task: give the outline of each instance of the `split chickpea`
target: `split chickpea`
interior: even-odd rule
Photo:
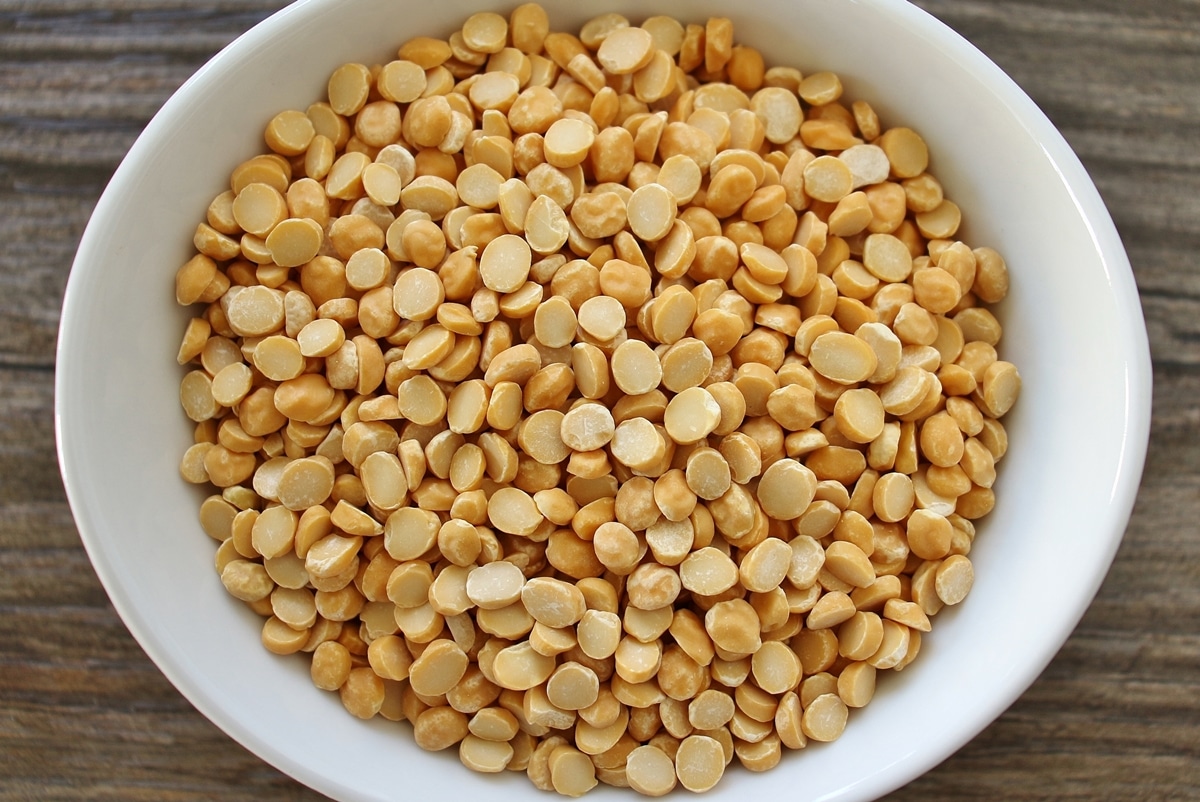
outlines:
[[[602,781],[652,796],[714,788],[733,759],[754,772],[774,767],[786,752],[836,738],[875,693],[879,672],[909,666],[939,610],[964,601],[975,579],[969,554],[1009,442],[1002,420],[1020,395],[1019,369],[999,356],[1002,325],[987,307],[1006,297],[1010,275],[999,252],[959,240],[963,212],[929,170],[937,164],[917,130],[884,123],[867,102],[847,100],[838,75],[770,65],[720,17],[698,24],[602,13],[573,34],[554,32],[543,8],[526,2],[507,15],[478,12],[447,38],[413,37],[384,65],[344,64],[329,76],[326,100],[272,116],[262,136],[268,151],[239,164],[193,233],[196,252],[175,274],[176,301],[197,308],[182,337],[180,403],[195,433],[179,464],[183,479],[212,489],[198,511],[224,588],[263,617],[262,644],[275,654],[307,653],[314,685],[337,694],[352,716],[408,720],[422,749],[457,749],[461,763],[479,772],[524,771],[538,788],[578,797]]]

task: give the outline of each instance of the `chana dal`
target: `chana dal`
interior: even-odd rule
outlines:
[[[887,127],[867,102],[846,98],[838,75],[769,64],[720,17],[697,24],[603,13],[574,33],[553,32],[544,9],[527,3],[506,16],[478,12],[446,39],[411,38],[387,64],[344,64],[329,76],[327,99],[274,115],[263,134],[267,150],[239,165],[194,232],[195,255],[176,272],[176,301],[196,308],[180,345],[181,403],[196,433],[180,464],[184,480],[214,489],[198,509],[223,587],[265,619],[261,642],[274,654],[308,654],[315,687],[337,693],[352,716],[407,721],[422,749],[453,749],[476,772],[524,771],[537,788],[577,797],[601,782],[651,795],[712,789],[733,759],[752,772],[773,768],[785,751],[839,738],[853,711],[870,702],[880,673],[909,666],[941,608],[962,602],[972,586],[975,522],[993,510],[996,469],[1008,446],[1002,419],[1020,394],[1019,371],[996,354],[1002,327],[988,307],[1006,297],[1009,275],[1000,253],[959,240],[961,212],[932,174],[926,141],[910,127]]]

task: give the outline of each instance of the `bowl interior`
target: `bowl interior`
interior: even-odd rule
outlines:
[[[1082,167],[1053,127],[1017,87],[969,44],[924,13],[898,0],[827,3],[816,0],[764,0],[751,4],[682,0],[615,0],[602,4],[547,0],[554,30],[572,30],[593,14],[612,9],[637,20],[658,12],[696,23],[716,14],[734,19],[737,40],[758,47],[771,63],[839,72],[849,97],[871,101],[886,125],[910,125],[929,141],[933,172],[964,211],[963,240],[1000,249],[1012,272],[1012,292],[998,311],[1006,329],[1001,354],[1020,367],[1024,395],[1007,422],[1012,447],[1000,466],[996,511],[983,522],[972,555],[977,584],[963,606],[940,613],[916,663],[886,680],[869,707],[855,712],[841,740],[785,756],[782,767],[761,776],[733,770],[709,796],[733,800],[752,790],[791,791],[802,775],[806,799],[870,799],[902,784],[946,757],[1003,711],[1043,668],[1075,625],[1107,570],[1128,518],[1144,455],[1149,415],[1148,349],[1129,266],[1108,215]],[[212,567],[214,545],[195,521],[200,493],[178,479],[177,463],[192,433],[178,406],[176,351],[187,315],[172,300],[173,273],[191,254],[191,232],[235,165],[260,150],[263,125],[275,112],[321,99],[329,72],[343,61],[384,62],[408,36],[448,34],[470,14],[494,2],[398,3],[392,0],[302,0],[233,44],[189,81],[152,122],[111,181],[83,238],[68,286],[59,345],[56,414],[63,477],[85,545],[118,611],[146,651],[198,709],[259,756],[335,799],[372,800],[443,791],[448,781],[467,794],[532,795],[524,776],[483,777],[459,767],[453,750],[435,756],[419,751],[402,725],[354,720],[335,697],[312,688],[304,659],[271,656],[259,644],[259,619],[225,594]],[[610,799],[626,792],[601,787],[595,793]]]

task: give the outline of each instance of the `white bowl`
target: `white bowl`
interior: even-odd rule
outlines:
[[[914,126],[930,143],[933,170],[965,212],[964,240],[998,248],[1011,266],[1012,292],[999,310],[1006,328],[1002,354],[1020,367],[1024,395],[1007,421],[1012,448],[1000,467],[996,511],[984,521],[973,552],[977,581],[966,602],[939,615],[916,663],[884,684],[870,706],[854,713],[842,739],[786,755],[781,767],[761,775],[732,770],[709,796],[729,801],[764,792],[816,800],[865,800],[895,789],[943,760],[993,720],[1030,685],[1068,636],[1097,590],[1119,543],[1135,496],[1147,442],[1151,383],[1144,325],[1127,257],[1097,191],[1064,140],[1026,95],[981,53],[932,17],[900,0],[719,2],[715,0],[546,0],[555,30],[571,30],[602,9],[639,19],[656,12],[700,22],[712,14],[733,17],[738,40],[760,47],[770,62],[839,72],[851,97],[869,100],[887,124]],[[313,689],[304,660],[273,657],[259,644],[259,619],[226,595],[212,570],[213,544],[196,523],[198,492],[178,479],[178,462],[191,434],[177,403],[180,374],[173,361],[187,314],[172,301],[173,271],[190,256],[192,229],[237,162],[260,151],[263,125],[276,112],[320,99],[330,70],[344,61],[385,61],[409,35],[450,33],[464,18],[495,0],[419,3],[394,0],[305,0],[265,21],[220,53],[169,100],[136,142],[102,197],[82,240],[66,290],[58,355],[56,418],[60,461],[70,504],[95,569],[128,627],[160,669],[199,710],[247,748],[305,784],[342,801],[445,795],[535,798],[523,775],[483,776],[460,767],[453,753],[423,754],[402,727],[384,721],[361,722],[344,713],[336,696]],[[601,787],[594,798],[612,799],[632,793]]]

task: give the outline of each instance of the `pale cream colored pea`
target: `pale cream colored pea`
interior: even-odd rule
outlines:
[[[889,472],[880,477],[873,490],[872,497],[873,509],[880,520],[887,522],[898,522],[904,520],[912,510],[915,498],[911,477],[901,473]]]
[[[597,784],[595,773],[596,769],[589,756],[571,746],[563,745],[555,748],[550,753],[547,763],[549,770],[551,786],[557,793],[574,798],[584,795]]]
[[[984,411],[993,418],[998,418],[1008,413],[1015,404],[1021,388],[1021,380],[1017,367],[1008,361],[998,360],[989,365],[984,371],[977,396],[983,403]]]
[[[435,545],[441,523],[436,513],[414,507],[402,507],[389,515],[385,522],[384,532],[386,552],[394,559],[401,561],[417,559]]]
[[[458,196],[453,183],[442,177],[434,175],[419,175],[402,189],[400,202],[406,209],[419,211],[429,215],[432,220],[440,220],[458,205]]]
[[[659,386],[662,378],[662,369],[660,361],[650,346],[640,340],[627,340],[616,348],[610,359],[613,380],[622,391],[629,395],[639,395],[650,392]]]
[[[595,530],[592,544],[598,560],[608,569],[619,575],[627,575],[636,567],[642,555],[642,548],[638,538],[630,528],[617,521],[610,521],[602,524]]]
[[[271,150],[284,156],[297,156],[305,152],[315,133],[314,125],[305,113],[295,110],[288,110],[279,113],[269,122],[264,134],[266,143]]]
[[[225,312],[225,318],[233,332],[242,337],[258,337],[278,331],[283,325],[284,315],[283,292],[259,285],[252,287],[241,287],[235,293],[233,288],[222,297],[221,305]]]
[[[686,515],[676,521],[664,518],[647,527],[645,536],[647,545],[657,561],[664,565],[677,565],[688,556],[695,542],[694,526]]]
[[[452,517],[438,528],[437,546],[442,555],[456,567],[470,569],[478,558],[483,547],[478,530],[470,522]],[[467,595],[466,583],[468,574],[462,571],[451,571],[447,569],[440,573],[435,581],[430,599],[439,613],[446,615],[457,615],[471,606],[471,600]]]
[[[689,591],[703,595],[716,595],[726,592],[738,582],[738,567],[726,553],[712,546],[707,546],[690,553],[679,566],[679,579]]]
[[[409,669],[409,681],[413,691],[424,696],[438,696],[447,692],[461,680],[469,664],[469,658],[453,640],[435,640],[427,646],[413,662]]]
[[[293,511],[281,506],[266,508],[254,521],[252,531],[252,544],[255,551],[267,558],[279,557],[293,547],[297,521],[297,517]]]
[[[896,177],[904,179],[915,177],[923,173],[928,165],[929,154],[926,143],[916,132],[909,128],[899,127],[890,129],[882,134],[876,143],[886,154],[891,165],[892,172]]]
[[[976,260],[977,268],[974,281],[970,289],[978,298],[986,303],[998,303],[1007,295],[1009,287],[1009,279],[1007,267],[1004,259],[995,249],[983,247],[972,250]]]
[[[956,554],[948,557],[939,564],[936,570],[935,588],[938,598],[947,605],[954,605],[960,603],[966,596],[973,585],[974,577],[973,565],[967,556]]]
[[[495,682],[503,688],[520,691],[527,690],[545,682],[553,672],[556,666],[555,658],[541,655],[534,651],[526,640],[501,649],[496,655],[492,664],[492,671]]]
[[[768,538],[752,548],[745,554],[739,567],[739,576],[742,586],[751,592],[764,593],[777,588],[787,574],[791,564],[792,551],[788,543],[777,538]]]
[[[411,182],[416,177],[416,164],[415,159],[409,150],[402,145],[393,143],[382,148],[375,157],[375,162],[391,167],[397,174],[402,188]]]
[[[825,71],[811,74],[803,78],[797,86],[797,92],[804,101],[814,106],[822,106],[835,101],[841,97],[843,89],[839,76],[832,72]]]
[[[535,620],[555,629],[571,626],[580,620],[587,608],[582,591],[570,583],[550,577],[539,576],[526,582],[521,589],[521,601]]]
[[[642,28],[624,27],[615,30],[608,34],[601,43],[597,51],[597,59],[605,70],[614,75],[632,74],[649,64],[654,54],[654,41],[650,32]]]
[[[926,632],[931,631],[931,624],[927,615],[920,605],[914,602],[905,601],[899,598],[891,598],[886,601],[883,608],[883,618],[896,622],[917,631]]]
[[[555,295],[540,304],[534,314],[534,333],[540,343],[552,348],[560,348],[570,345],[574,338],[578,321],[574,310],[568,300],[560,295]]]
[[[627,221],[625,200],[615,192],[604,191],[587,193],[576,199],[571,209],[571,220],[585,237],[600,239],[613,236],[624,229]]]
[[[862,262],[870,273],[885,282],[898,282],[906,280],[912,271],[913,260],[910,252],[902,240],[892,234],[876,233],[868,236],[863,246]]]
[[[425,70],[412,61],[400,60],[389,62],[383,66],[374,82],[383,97],[396,103],[410,103],[419,98],[426,88]]]
[[[583,398],[592,399],[600,399],[608,393],[610,375],[606,356],[598,347],[589,343],[576,343],[572,348],[571,363],[576,382],[576,386]],[[625,311],[617,303],[622,315]]]
[[[848,165],[834,156],[824,155],[813,159],[803,168],[804,192],[813,199],[828,202],[837,202],[853,190],[853,175]]]
[[[578,711],[588,707],[597,701],[600,685],[598,677],[592,669],[573,661],[568,661],[558,666],[547,682],[546,693],[551,703],[564,710]]]
[[[428,595],[433,579],[432,569],[427,563],[418,560],[400,563],[393,570],[389,576],[386,587],[387,596],[398,608],[410,609],[422,606],[428,602]]]
[[[610,445],[612,456],[624,465],[634,470],[647,470],[656,465],[666,452],[667,444],[665,439],[652,422],[642,417],[637,417],[621,421],[616,427]]]
[[[428,219],[417,219],[405,224],[400,234],[400,250],[405,260],[412,262],[421,268],[435,268],[440,264],[446,252],[447,247],[444,233],[437,224]],[[356,254],[349,257],[353,260]],[[349,270],[349,261],[346,268]]]
[[[706,613],[704,619],[705,629],[716,647],[734,655],[751,655],[761,647],[760,629],[761,623],[756,611],[747,601],[740,599],[733,599],[716,603]]]
[[[834,541],[826,550],[825,568],[838,579],[856,587],[866,587],[872,584],[876,578],[875,571],[867,555],[856,545],[847,541]]]
[[[447,705],[425,707],[422,703],[422,711],[413,718],[413,736],[418,746],[427,751],[439,751],[450,747],[464,739],[469,733],[467,716]]]
[[[591,451],[601,448],[610,442],[615,430],[615,424],[610,410],[600,404],[587,403],[572,408],[562,419],[560,435],[563,442],[573,450],[582,452]]]
[[[912,642],[912,633],[907,627],[894,621],[885,619],[883,622],[884,636],[880,646],[876,653],[870,658],[866,662],[878,669],[884,669],[895,668],[906,656]]]
[[[525,582],[525,578],[519,567],[512,563],[504,561],[499,561],[475,568],[467,577],[466,588],[467,596],[474,604],[483,609],[499,609],[515,602],[520,598]]]
[[[812,631],[829,629],[845,622],[852,618],[858,610],[846,592],[838,591],[829,591],[820,597],[809,612],[805,622],[806,628]]]
[[[431,425],[444,418],[447,406],[446,396],[436,382],[428,376],[421,374],[408,379],[401,383],[397,389],[397,398],[400,414],[405,418],[420,425]]]
[[[595,132],[592,126],[578,119],[564,117],[551,124],[544,136],[543,148],[547,162],[554,166],[562,169],[569,168],[582,163],[587,156],[595,140]]]
[[[800,517],[812,501],[816,492],[817,478],[811,469],[794,459],[781,459],[771,464],[763,474],[759,483],[757,496],[764,512],[776,520],[793,520]]]
[[[384,528],[370,515],[347,501],[344,497],[339,499],[331,514],[331,522],[334,526],[350,535],[362,536],[364,537],[382,534]],[[361,482],[355,481],[357,492],[361,493]],[[360,496],[357,500],[361,502],[366,500]]]
[[[463,42],[471,49],[483,53],[497,53],[506,46],[508,34],[508,21],[498,14],[490,12],[480,12],[472,15],[465,21],[461,30]]]
[[[404,183],[400,176],[394,168],[387,164],[379,163],[371,163],[364,168],[361,176],[364,189],[371,200],[379,206],[392,206],[399,202]]]
[[[580,619],[576,628],[580,649],[589,657],[595,659],[606,659],[614,654],[620,642],[622,630],[621,620],[615,613],[601,610],[586,610]]]
[[[700,189],[703,177],[700,169],[695,160],[686,155],[678,154],[664,160],[656,180],[672,194],[679,207],[691,202]]]
[[[637,99],[645,103],[653,103],[669,96],[676,86],[677,75],[675,63],[670,54],[663,50],[655,48],[652,53],[650,61],[634,74],[633,83],[634,94]]]
[[[393,303],[395,311],[402,319],[418,321],[427,320],[435,316],[439,307],[445,299],[445,289],[437,273],[425,268],[411,268],[399,274],[393,289]]]
[[[727,491],[732,480],[730,468],[725,458],[718,450],[709,448],[697,448],[688,458],[685,473],[685,478],[689,488],[700,498],[709,501],[718,498]]]
[[[504,741],[488,740],[472,734],[468,734],[459,744],[459,760],[467,767],[475,771],[486,773],[499,773],[504,771],[512,760],[514,755],[514,747],[509,743]]]
[[[754,112],[762,123],[765,137],[771,143],[781,145],[794,139],[800,130],[803,116],[799,100],[794,92],[782,87],[766,87],[758,90],[750,100],[750,110]]]
[[[346,682],[352,668],[352,656],[345,646],[336,641],[326,641],[316,647],[313,652],[310,672],[314,685],[322,690],[336,691]]]
[[[634,235],[647,242],[654,242],[663,238],[671,231],[677,215],[677,205],[674,195],[665,187],[655,182],[637,188],[630,197],[627,206],[627,215],[630,229]]]
[[[838,157],[849,165],[854,178],[854,185],[856,189],[860,187],[879,184],[887,180],[890,169],[890,165],[886,152],[876,144],[857,144],[842,150]]]
[[[290,461],[279,475],[277,497],[284,508],[298,512],[322,503],[330,496],[333,490],[335,474],[332,463],[326,457],[315,456]]]
[[[281,220],[266,236],[265,242],[274,263],[282,267],[298,267],[311,261],[319,252],[324,239],[323,230],[318,222],[307,218]]]
[[[693,793],[702,793],[715,787],[725,772],[725,766],[728,761],[724,746],[715,738],[697,733],[688,736],[681,741],[675,755],[675,772],[679,779],[679,784]]]
[[[708,390],[700,387],[689,387],[676,394],[668,403],[663,418],[666,431],[676,443],[687,444],[699,442],[713,432],[721,422],[722,411],[719,403]],[[620,380],[616,374],[616,354],[614,354],[614,376],[620,386]]]
[[[664,796],[676,787],[676,768],[671,756],[657,747],[648,744],[637,747],[630,752],[626,761],[625,774],[630,787],[642,795],[653,797]]]
[[[251,391],[253,376],[248,366],[240,362],[225,365],[212,379],[210,391],[213,399],[219,404],[226,407],[231,407],[235,405]]]
[[[203,463],[204,458],[208,450],[212,448],[215,444],[207,442],[193,444],[187,449],[181,461],[180,468],[181,476],[190,483],[201,484],[208,481],[208,475]]]
[[[520,425],[518,431],[518,442],[521,447],[531,458],[544,465],[551,465],[560,462],[570,456],[570,448],[563,441],[561,436],[562,422],[565,416],[557,410],[541,410],[526,418]]]
[[[296,340],[299,345],[300,353],[305,357],[326,357],[337,351],[345,340],[345,332],[340,323],[332,319],[318,319],[306,324],[297,335]]]
[[[925,560],[936,560],[946,556],[949,552],[954,529],[944,516],[926,509],[917,509],[912,512],[906,523],[906,536],[913,554]]]
[[[882,402],[877,394],[873,390],[863,388],[849,390],[839,396],[834,409],[834,418],[839,432],[853,442],[863,444],[870,443],[882,434],[885,421],[885,414]]]
[[[814,340],[809,351],[809,358],[812,368],[822,376],[839,384],[849,385],[866,380],[874,373],[878,365],[878,360],[873,350],[865,341],[853,335],[838,331],[832,331],[822,334]]]
[[[477,209],[494,209],[498,204],[501,185],[505,182],[505,178],[488,164],[478,162],[468,167],[458,174],[455,184],[459,199]]]
[[[736,710],[734,700],[730,694],[714,689],[709,689],[697,694],[688,704],[688,720],[698,730],[707,731],[714,730],[727,724],[732,720]]]
[[[247,560],[235,559],[228,563],[220,572],[221,581],[226,590],[234,597],[247,602],[255,602],[267,598],[275,588],[275,584],[261,564]]]
[[[780,694],[793,690],[798,684],[801,678],[801,668],[799,659],[791,648],[779,641],[766,641],[752,657],[752,675],[759,688],[771,694]],[[772,718],[775,710],[770,710]]]
[[[196,370],[185,375],[180,385],[180,403],[189,419],[199,422],[211,419],[218,415],[220,407],[213,394],[212,387],[212,380],[204,371]]]
[[[555,254],[568,240],[570,233],[570,224],[561,205],[549,195],[539,195],[530,204],[523,222],[525,240],[533,251],[541,255]]]
[[[468,727],[471,734],[484,740],[496,742],[505,742],[510,741],[519,733],[520,722],[512,712],[502,707],[484,707],[475,712],[470,719]]]
[[[818,696],[805,708],[801,723],[805,736],[815,741],[826,742],[835,740],[843,733],[848,717],[848,707],[835,693],[825,693]]]
[[[544,520],[533,499],[527,492],[515,487],[503,487],[494,492],[488,502],[488,517],[494,527],[505,533],[524,536],[531,535]]]
[[[685,29],[682,23],[670,16],[658,15],[644,19],[641,27],[651,33],[655,48],[664,51],[673,58],[680,53],[684,37]]]
[[[676,571],[669,567],[649,562],[636,567],[626,581],[626,591],[629,603],[633,606],[646,611],[653,611],[671,605],[681,592],[681,582]]]
[[[232,209],[235,220],[244,231],[264,238],[281,222],[286,218],[288,213],[286,201],[280,191],[267,184],[261,183],[252,183],[241,190],[234,199]]]
[[[349,713],[357,718],[366,719],[372,718],[380,712],[385,698],[385,682],[370,668],[365,666],[352,669],[339,691],[342,703]]]
[[[479,272],[485,286],[497,292],[506,293],[516,291],[527,281],[532,260],[532,253],[529,245],[524,238],[515,235],[505,234],[491,241],[484,249],[479,261]]]
[[[348,117],[358,112],[366,102],[371,84],[371,74],[366,66],[354,63],[347,63],[337,68],[332,74],[328,82],[327,92],[333,111],[340,115]]]
[[[874,384],[880,384],[891,381],[900,365],[902,354],[903,344],[893,331],[885,324],[878,322],[868,322],[860,326],[853,334],[868,343],[877,356],[877,366],[875,372],[867,380]]]

